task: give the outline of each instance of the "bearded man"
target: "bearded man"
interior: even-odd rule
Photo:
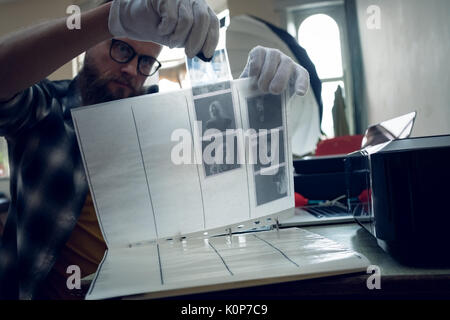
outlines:
[[[66,287],[67,266],[80,265],[82,277],[95,272],[106,248],[94,210],[70,113],[72,108],[150,93],[143,86],[146,78],[159,70],[160,64],[157,59],[163,46],[185,48],[186,55],[191,58],[197,55],[208,58],[213,56],[219,37],[219,21],[204,0],[113,0],[81,14],[81,30],[68,30],[65,17],[14,33],[0,40],[0,135],[7,139],[11,172],[10,187],[11,202],[6,225],[0,246],[0,299],[64,298],[80,298]],[[308,72],[278,50],[258,47],[251,51],[243,77],[254,77],[261,91],[279,94],[287,87],[289,82],[294,83],[298,94],[305,94],[309,83]],[[85,64],[79,75],[74,80],[48,81],[47,76],[82,52],[86,52]]]

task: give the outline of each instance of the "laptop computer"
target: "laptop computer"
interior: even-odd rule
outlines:
[[[346,195],[342,195],[338,195],[335,199],[310,201],[307,206],[295,208],[295,214],[291,217],[279,220],[279,227],[285,227],[310,226],[317,225],[354,222],[353,216],[347,208],[347,202]],[[369,127],[366,131],[362,142],[361,149],[394,140],[403,139],[408,138],[411,134],[414,124],[416,116],[416,112],[412,112],[377,124]],[[311,160],[318,159],[322,160],[340,158],[343,160],[346,156],[338,155],[340,156],[316,157],[308,158]],[[343,180],[343,172],[336,178]],[[334,185],[328,186],[328,188],[333,188]],[[341,180],[341,184],[346,182]]]

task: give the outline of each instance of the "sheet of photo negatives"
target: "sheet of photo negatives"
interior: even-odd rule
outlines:
[[[252,218],[263,216],[291,208],[294,204],[292,157],[289,134],[287,127],[286,93],[279,95],[263,94],[254,90],[252,82],[240,81],[235,84],[240,103],[243,127],[244,131],[251,132],[246,138],[248,146],[248,176],[249,194]]]
[[[192,103],[190,107],[191,123],[198,123],[198,132],[194,134],[194,143],[197,155],[203,158],[199,167],[199,173],[205,217],[205,229],[213,229],[226,225],[239,223],[251,219],[247,180],[247,169],[245,165],[244,136],[236,133],[236,129],[242,129],[239,102],[236,95],[232,89],[232,82],[226,81],[192,88]]]
[[[228,60],[227,51],[223,48],[216,50],[210,62],[205,62],[201,60],[197,57],[190,58],[186,58],[187,71],[189,75],[189,79],[192,87],[204,86],[209,84],[214,83],[226,81],[231,81],[232,77],[230,68]]]
[[[248,129],[248,116],[245,110],[247,104],[246,95],[255,93],[250,89],[249,80],[238,80],[200,88],[142,96],[86,107],[74,109],[72,113],[87,177],[102,232],[109,247],[121,246],[207,230],[243,222],[289,208],[293,206],[292,187],[284,177],[275,180],[275,175],[262,175],[261,171],[275,169],[263,163],[248,165],[244,146],[245,136],[227,133],[227,129]],[[181,145],[175,133],[179,130],[190,133],[195,137],[182,142],[191,158],[187,163],[175,164],[172,158],[175,147]],[[222,160],[209,163],[202,161],[203,153],[215,155],[221,149],[211,150],[211,145],[219,143],[222,138]],[[281,135],[280,142],[285,145],[280,159],[289,159],[285,134]],[[280,172],[288,174],[287,165],[280,162]],[[201,121],[201,127],[195,132],[195,121]],[[280,103],[284,114],[284,104]]]
[[[285,95],[277,95],[263,94],[254,89],[249,80],[237,80],[232,82],[223,82],[212,85],[193,88],[192,92],[194,101],[192,121],[201,121],[201,148],[203,156],[209,153],[209,148],[218,137],[223,144],[222,164],[209,164],[203,161],[201,178],[207,229],[223,225],[224,222],[235,223],[270,215],[290,208],[294,206],[292,168],[292,159],[286,127],[286,118]],[[241,134],[231,134],[226,131],[242,128]],[[208,134],[210,129],[215,129],[216,134]],[[227,163],[226,159],[232,159],[231,164]],[[227,196],[220,196],[226,192]]]

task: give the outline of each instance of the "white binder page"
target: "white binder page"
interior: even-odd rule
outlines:
[[[108,247],[117,246],[126,246],[136,242],[155,239],[156,235],[154,216],[146,177],[133,114],[131,107],[134,99],[127,99],[90,107],[78,108],[72,111],[81,153],[84,161],[85,170],[99,222],[103,235]]]
[[[363,256],[319,235],[297,228],[277,231],[271,231],[233,235],[231,240],[226,236],[207,239],[187,239],[183,241],[161,241],[157,244],[109,251],[91,285],[86,299],[100,299],[139,294],[144,294],[133,298],[154,298],[251,286],[366,271],[369,261]]]
[[[189,119],[187,99],[185,95],[186,91],[167,95],[156,95],[150,99],[142,97],[133,101],[133,111],[136,118],[136,125],[139,137],[148,182],[156,221],[156,227],[160,238],[200,231],[205,228],[205,223],[202,199],[202,192],[200,187],[198,167],[194,162],[194,152],[192,139],[183,142],[182,133],[191,135],[191,127]],[[178,155],[176,145],[183,144],[185,148],[184,152],[191,155],[190,163],[178,163],[173,154]]]

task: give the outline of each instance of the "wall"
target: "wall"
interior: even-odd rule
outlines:
[[[228,9],[228,5],[227,0],[206,0],[206,1],[210,7],[214,10],[215,13],[219,13],[227,9]]]
[[[413,136],[444,134],[450,133],[450,66],[449,62],[450,44],[450,21],[448,17],[450,10],[450,0],[358,0],[357,4],[363,57],[366,88],[365,95],[365,102],[368,109],[369,123],[374,123],[412,111],[417,110],[418,116]],[[370,30],[365,26],[368,15],[366,11],[369,5],[378,5],[381,10],[381,30]]]
[[[46,20],[65,16],[67,6],[72,2],[69,0],[18,0],[6,1],[2,0],[0,3],[0,37],[23,28],[28,27]],[[72,78],[72,65],[70,61],[48,77],[53,80]],[[9,194],[9,179],[0,179],[0,191]]]
[[[286,9],[293,9],[295,8],[313,6],[318,4],[338,2],[343,0],[227,0],[231,16],[246,14],[252,15],[263,19],[281,28],[286,28]]]
[[[5,3],[0,3],[0,37],[23,28],[24,28],[49,19],[66,16],[66,8],[73,1],[67,0],[31,0],[16,0],[14,1],[8,1]],[[72,68],[71,61],[48,77],[53,80],[72,78]]]
[[[273,24],[281,27],[281,15],[279,11],[276,11],[276,5],[275,0],[228,0],[228,5],[230,12],[230,16],[235,16],[245,14],[249,14],[263,19]]]
[[[2,192],[6,194],[9,198],[10,191],[9,193],[9,179],[0,178],[0,192]]]

